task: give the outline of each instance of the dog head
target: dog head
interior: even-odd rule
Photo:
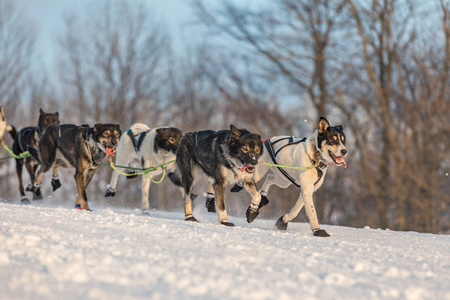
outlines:
[[[40,114],[38,122],[38,127],[41,133],[43,134],[49,125],[56,125],[60,124],[59,118],[59,114],[58,112],[52,113],[45,113],[41,108],[40,110]]]
[[[166,151],[171,152],[175,154],[181,142],[182,138],[182,131],[177,128],[172,127],[168,128],[160,128],[156,130],[156,133],[154,147],[154,151],[157,152],[160,148]]]
[[[331,127],[326,118],[320,117],[318,127],[318,145],[317,150],[320,154],[323,159],[328,162],[332,162],[337,165],[342,165],[346,168],[347,166],[344,158],[347,154],[347,150],[345,146],[346,142],[346,138],[343,129],[342,125]]]
[[[112,156],[114,155],[116,147],[120,138],[121,134],[120,126],[117,124],[94,124],[93,137],[96,142],[103,146],[107,155]]]
[[[238,160],[238,162],[242,165],[241,172],[244,168],[247,173],[253,173],[254,169],[258,162],[259,158],[263,152],[263,146],[260,135],[251,133],[245,129],[237,129],[234,125],[230,125],[231,136],[230,145],[230,153],[232,157],[236,157]]]

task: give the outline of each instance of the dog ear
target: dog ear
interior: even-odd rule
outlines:
[[[55,114],[59,119],[59,113],[57,112],[55,112]]]
[[[341,131],[345,130],[344,129],[342,125],[338,125],[336,126],[335,127],[335,128]]]
[[[319,118],[318,130],[319,134],[323,134],[326,132],[324,131],[328,131],[330,127],[330,125],[326,118],[322,117]]]
[[[46,113],[42,110],[42,109],[41,107],[40,110],[40,114],[42,115]]]
[[[3,106],[0,106],[0,112],[3,116],[4,113]]]
[[[97,133],[100,129],[102,125],[103,124],[98,124],[100,123],[94,125],[94,133]]]
[[[242,133],[232,124],[230,126],[231,133],[232,131],[233,136],[240,137]]]

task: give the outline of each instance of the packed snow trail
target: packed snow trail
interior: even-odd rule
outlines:
[[[138,210],[100,209],[90,212],[61,208],[0,203],[0,299],[252,299],[450,299],[450,236],[330,226],[322,226],[331,234],[330,238],[313,237],[308,224],[290,223],[287,232],[276,231],[274,226],[275,220],[258,220],[248,225],[244,218],[229,218],[238,226],[231,228],[217,224],[217,215],[205,212],[203,206],[194,212],[200,223],[184,222],[182,212],[153,212],[151,216],[142,216]]]

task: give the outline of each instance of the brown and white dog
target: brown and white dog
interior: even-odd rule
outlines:
[[[301,189],[300,194],[294,206],[289,213],[285,214],[277,220],[276,225],[278,229],[283,230],[287,229],[288,222],[295,218],[304,206],[314,235],[325,237],[330,235],[324,230],[320,229],[313,201],[313,194],[323,183],[327,170],[328,166],[332,164],[346,167],[346,163],[344,158],[347,154],[346,143],[346,138],[343,130],[343,126],[336,126],[332,127],[326,119],[322,117],[320,117],[317,130],[310,137],[301,139],[290,136],[275,136],[265,142],[265,151],[261,158],[266,163],[297,167],[300,166],[311,167],[308,169],[295,169],[270,167],[260,163],[256,166],[254,176],[255,181],[259,181],[267,172],[272,171],[267,177],[260,191],[262,198],[254,198],[246,213],[248,223],[252,222],[259,213],[259,208],[268,203],[267,196],[270,186],[274,184],[282,188],[285,188],[293,184]]]

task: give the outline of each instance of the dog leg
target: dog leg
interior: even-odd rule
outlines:
[[[257,191],[256,186],[256,184],[252,178],[251,178],[244,181],[244,187],[248,193],[252,196],[252,200],[250,205],[247,210],[246,213],[247,222],[249,223],[253,222],[255,218],[259,215],[259,209],[261,208],[262,200],[261,194]]]
[[[30,177],[31,185],[29,185],[33,188],[31,190],[33,193],[33,200],[42,200],[43,198],[40,189],[40,185],[35,185],[35,181],[36,179],[35,174],[37,169],[35,163],[36,161],[32,158],[27,158],[25,161],[25,165]]]
[[[21,197],[21,202],[25,204],[29,204],[30,202],[28,198],[26,196],[25,191],[23,185],[22,176],[23,170],[23,166],[24,160],[22,159],[17,160],[16,158],[16,173],[18,177],[19,183],[19,190]]]
[[[289,213],[279,218],[276,223],[276,227],[280,230],[287,230],[288,222],[295,218],[303,207],[304,203],[302,194],[300,194],[294,206]]]
[[[85,182],[87,182],[83,171],[79,171],[78,167],[76,173],[74,177],[77,184],[78,195],[77,196],[77,204],[80,204],[81,209],[90,211],[89,204],[88,206],[88,201],[85,188]]]
[[[214,189],[212,185],[209,185],[208,191],[206,195],[206,201],[205,205],[206,207],[208,212],[212,212],[215,213],[216,211],[215,202],[215,198]]]
[[[192,209],[192,202],[190,196],[190,194],[186,194],[186,192],[184,196],[185,208],[185,220],[187,221],[198,222],[198,220],[193,216]]]
[[[217,183],[219,184],[215,184],[215,191],[218,210],[219,222],[223,225],[232,227],[235,225],[234,224],[228,221],[225,202],[224,196],[225,192],[225,184],[223,183]]]
[[[61,187],[61,183],[59,179],[58,172],[58,167],[55,166],[53,169],[53,171],[51,183],[53,190],[53,192],[57,190],[57,189]]]
[[[148,198],[149,194],[149,190],[151,183],[150,179],[149,179],[147,174],[143,174],[145,175],[142,175],[142,213],[145,214],[150,214],[149,207],[149,200]]]

